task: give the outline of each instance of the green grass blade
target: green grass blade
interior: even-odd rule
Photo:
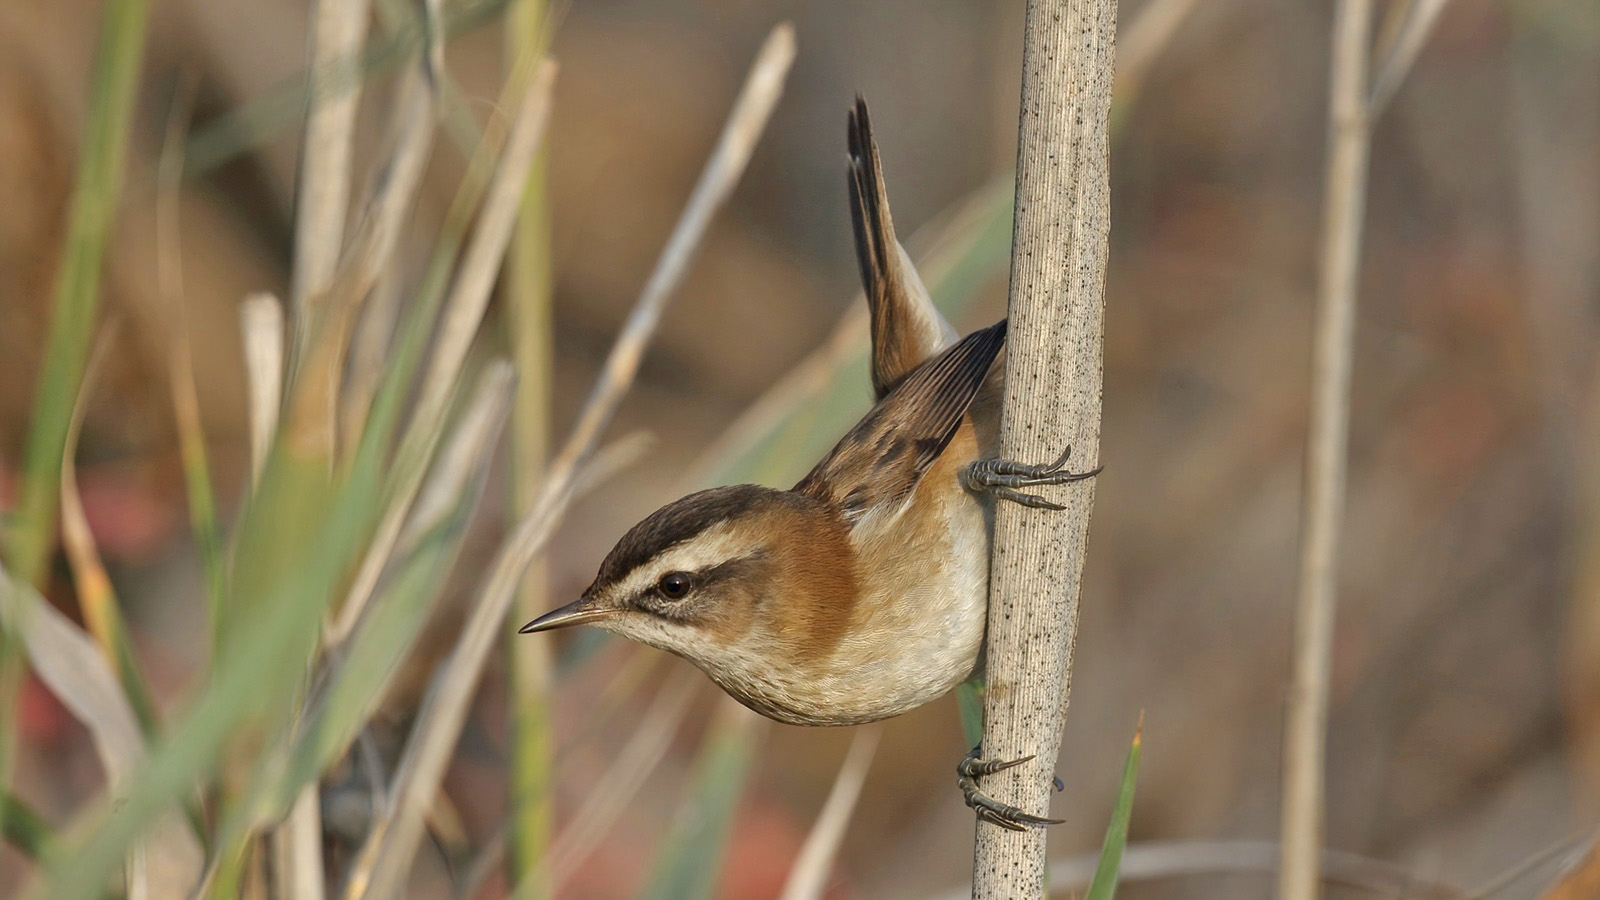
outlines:
[[[325,688],[314,697],[304,722],[298,728],[286,775],[277,784],[269,817],[282,812],[304,786],[334,762],[366,724],[399,664],[406,658],[430,616],[441,585],[457,559],[472,514],[483,491],[494,446],[507,415],[514,377],[509,365],[499,361],[484,371],[473,399],[435,467],[428,495],[443,502],[422,499],[408,524],[408,535],[371,606],[331,665]]]
[[[105,253],[120,196],[125,152],[143,52],[147,18],[147,0],[111,0],[104,7],[92,80],[90,106],[68,226],[53,302],[51,325],[36,393],[18,505],[5,537],[5,559],[14,576],[35,585],[43,573],[54,528],[62,449],[94,332]]]
[[[505,304],[507,331],[519,378],[512,416],[511,441],[513,491],[512,522],[531,508],[540,489],[538,474],[546,469],[551,442],[553,355],[551,224],[547,150],[537,154],[519,207],[517,225],[506,257]],[[552,779],[554,753],[551,700],[554,666],[551,641],[528,641],[509,629],[506,634],[510,735],[508,880],[521,900],[541,900],[553,894],[545,866],[554,817]],[[506,21],[507,60],[544,57],[549,40],[548,10],[544,0],[515,0]],[[513,621],[528,621],[550,607],[546,565],[542,559],[529,567],[515,602]]]
[[[964,738],[969,747],[977,747],[983,740],[983,698],[984,682],[981,677],[971,679],[958,686],[956,695],[960,720]]]
[[[309,503],[300,509],[286,509],[249,527],[267,530],[271,520],[283,523],[282,546],[263,547],[264,552],[247,554],[252,564],[235,572],[235,594],[250,593],[251,603],[236,603],[233,626],[206,689],[185,717],[131,779],[126,800],[104,820],[52,872],[52,897],[95,898],[143,827],[178,800],[198,778],[215,769],[225,749],[244,732],[264,730],[275,714],[281,718],[284,698],[295,696],[316,640],[326,599],[348,568],[362,535],[369,529],[377,507],[378,466],[356,467],[348,481],[328,491],[325,466],[299,464],[280,444],[263,475],[259,497],[287,497],[300,492],[291,488],[320,479],[332,499],[316,505],[325,511],[312,516]]]
[[[1142,714],[1141,720],[1130,746],[1117,798],[1103,843],[1094,878],[1086,895],[1086,900],[1112,900],[1115,895],[1123,855],[1127,841],[1142,743]]]
[[[656,863],[639,896],[645,900],[699,900],[713,896],[732,825],[759,740],[764,733],[763,722],[731,700],[724,700],[703,744],[696,763],[686,805],[678,813],[657,854]]]
[[[50,326],[24,453],[24,467],[17,505],[0,535],[0,554],[17,579],[37,585],[44,574],[54,531],[63,447],[94,331],[104,259],[121,191],[125,150],[138,83],[148,17],[147,0],[108,0],[103,11],[91,83],[89,108],[64,246],[56,279]],[[9,631],[0,636],[0,787],[9,786],[17,734],[17,702],[23,663],[19,641]],[[0,809],[0,820],[10,824],[6,811]]]
[[[194,381],[187,334],[178,338],[180,344],[175,353],[171,378],[180,454],[192,532],[198,548],[203,572],[214,649],[227,589],[223,542],[218,518],[205,438]]]
[[[19,798],[9,792],[0,792],[0,836],[31,860],[40,860],[48,853],[55,838],[54,831],[43,818]]]

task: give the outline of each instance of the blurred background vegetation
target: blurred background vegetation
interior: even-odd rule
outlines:
[[[355,750],[319,756],[325,862],[337,886],[374,820],[371,781],[384,782],[514,513],[536,495],[543,454],[566,434],[683,205],[760,42],[777,20],[793,20],[799,49],[786,89],[740,185],[709,231],[607,436],[647,432],[653,442],[575,499],[520,605],[538,610],[577,595],[623,528],[704,480],[791,481],[868,401],[864,371],[834,327],[860,303],[845,200],[844,111],[857,90],[870,99],[898,226],[962,331],[1003,316],[1022,2],[574,2],[541,19],[515,1],[453,0],[436,146],[378,290],[417,296],[480,132],[514,107],[502,90],[517,49],[544,41],[561,64],[547,136],[512,257],[468,361],[467,395],[485,359],[509,355],[523,363],[514,426],[446,528],[450,545],[412,545],[425,571],[389,571],[384,595],[419,596],[392,641],[379,703],[347,718]],[[1458,885],[1476,885],[1600,822],[1600,70],[1600,6],[1589,0],[1454,0],[1375,133],[1358,316],[1349,491],[1330,727],[1328,843]],[[1127,0],[1115,121],[1103,452],[1078,652],[1052,845],[1064,854],[1098,847],[1135,720],[1146,717],[1132,841],[1275,837],[1324,145],[1331,2]],[[306,2],[167,0],[151,4],[120,160],[122,181],[91,322],[120,321],[86,400],[75,473],[84,516],[119,603],[159,734],[177,729],[231,661],[208,603],[279,584],[240,585],[251,565],[300,566],[335,511],[277,512],[301,540],[259,551],[246,526],[252,459],[238,308],[250,291],[291,296],[309,18]],[[762,723],[729,705],[685,663],[590,634],[555,639],[553,664],[537,658],[544,635],[495,646],[410,871],[411,896],[503,896],[521,874],[561,897],[777,895],[855,735]],[[0,505],[18,509],[53,315],[58,315],[78,160],[91,151],[96,40],[110,7],[88,0],[12,0],[0,6]],[[826,896],[919,898],[962,886],[970,873],[972,820],[952,782],[964,745],[951,699],[886,723]],[[88,732],[31,671],[16,684],[8,783],[53,846],[72,846],[93,824],[105,777]],[[210,789],[175,788],[209,841],[264,775],[243,773],[286,727],[268,711],[244,711],[197,770]],[[380,2],[367,41],[400,48],[368,59],[355,127],[354,185],[383,155],[416,10]],[[196,514],[193,446],[187,480],[170,367],[186,334],[220,537]],[[31,572],[11,543],[5,565],[80,622],[87,589],[58,550]],[[1123,896],[1266,896],[1271,879],[1241,874],[1123,890]],[[1130,47],[1129,32],[1149,6],[1178,8],[1170,33]],[[10,895],[36,871],[28,853],[0,850],[0,894]],[[344,588],[360,553],[333,548],[323,591]],[[275,664],[296,677],[333,668],[307,651]],[[248,892],[267,878],[249,851],[231,877]],[[348,466],[333,477],[339,499],[364,488]],[[618,760],[629,782],[606,813],[592,803],[618,784]],[[272,682],[264,709],[306,687]],[[157,737],[153,765],[179,761]]]

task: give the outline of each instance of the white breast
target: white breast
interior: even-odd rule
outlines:
[[[894,716],[938,698],[972,675],[980,653],[986,625],[990,525],[986,505],[964,491],[947,492],[946,515],[899,527],[887,527],[861,550],[893,562],[879,569],[844,640],[827,659],[791,668],[775,664],[771,651],[752,647],[747,655],[734,650],[716,661],[700,661],[708,674],[763,715],[794,724],[856,724]]]

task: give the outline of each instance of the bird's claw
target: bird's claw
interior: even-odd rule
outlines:
[[[1071,452],[1070,445],[1056,461],[1048,465],[1030,464],[1004,459],[987,459],[974,462],[961,471],[961,483],[969,490],[989,493],[993,496],[1033,508],[1062,510],[1066,508],[1035,494],[1023,492],[1018,488],[1071,483],[1092,478],[1102,471],[1103,465],[1086,472],[1071,472],[1064,469]]]
[[[979,757],[979,747],[974,747],[957,766],[958,784],[967,805],[974,810],[979,819],[1013,831],[1024,831],[1029,827],[1041,827],[1060,823],[1064,820],[1036,816],[1013,806],[995,800],[982,791],[977,782],[978,778],[1020,765],[1033,759],[1033,755],[1013,760],[986,760]],[[1064,786],[1058,777],[1053,780],[1057,790],[1062,790]]]

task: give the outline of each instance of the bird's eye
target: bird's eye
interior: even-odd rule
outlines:
[[[657,585],[657,590],[663,597],[674,600],[684,598],[692,588],[692,579],[688,574],[681,572],[673,572],[665,575],[660,579]]]

